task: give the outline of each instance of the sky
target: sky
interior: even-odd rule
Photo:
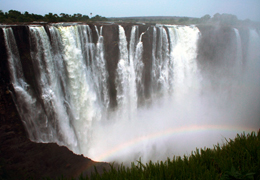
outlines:
[[[226,13],[236,15],[241,20],[249,19],[255,21],[260,21],[260,0],[0,0],[0,9],[4,12],[11,10],[16,10],[22,12],[28,11],[29,13],[40,14],[42,15],[50,13],[49,12],[58,14],[62,13],[71,14],[79,13],[90,16],[91,12],[93,16],[98,15],[106,17],[121,17],[144,16],[176,16],[197,17],[201,17],[207,14],[211,16],[217,13]]]

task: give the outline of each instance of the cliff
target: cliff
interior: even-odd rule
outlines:
[[[23,124],[17,111],[12,97],[13,91],[12,83],[10,85],[10,77],[8,69],[7,57],[2,28],[0,34],[0,82],[0,141],[0,179],[41,179],[45,177],[53,178],[57,178],[62,176],[66,178],[77,177],[82,173],[89,175],[94,169],[95,165],[100,173],[103,169],[110,166],[106,163],[95,162],[88,158],[81,155],[77,155],[65,147],[61,147],[54,143],[50,143],[46,144],[42,143],[36,143],[29,140]],[[26,79],[34,84],[33,79],[31,75],[32,67],[30,67],[28,61],[31,61],[29,49],[30,51],[28,31],[27,26],[14,26],[13,28],[19,49],[22,63],[26,73],[25,74]]]
[[[76,177],[82,172],[89,174],[93,169],[93,165],[97,166],[100,173],[103,167],[108,168],[108,163],[98,163],[80,155],[76,155],[65,147],[61,147],[53,143],[46,144],[40,143],[35,143],[29,140],[23,123],[18,113],[12,96],[16,96],[14,89],[10,81],[10,77],[4,37],[2,28],[0,30],[0,112],[1,116],[0,123],[0,176],[4,179],[26,179],[31,177],[37,179],[45,177],[57,178],[62,175],[65,177]],[[210,71],[211,67],[224,68],[232,67],[236,58],[235,39],[234,29],[231,27],[198,26],[201,34],[198,43],[198,58],[199,65],[202,71]],[[117,65],[119,60],[118,29],[118,24],[104,24],[103,29],[105,57],[107,63],[110,104],[109,104],[112,109],[117,106],[116,96],[117,94],[115,82]],[[35,90],[34,94],[38,94],[36,79],[38,75],[34,69],[30,54],[30,50],[36,47],[30,47],[29,28],[26,26],[12,26],[20,57],[25,80]],[[151,83],[151,68],[153,33],[153,28],[149,25],[139,25],[139,31],[138,38],[142,32],[146,33],[142,36],[143,48],[143,62],[145,67],[143,71],[144,93],[145,95],[144,99],[148,99],[151,95],[150,89]],[[245,65],[249,32],[248,28],[240,28],[240,34],[243,47],[242,52],[243,56],[242,61]],[[131,30],[133,24],[123,24],[127,40],[129,43]],[[98,36],[95,32],[95,27],[91,23],[90,27],[94,33],[92,35],[94,44],[98,41]],[[44,25],[45,29],[50,37],[50,41],[53,41],[48,30],[48,25]],[[228,62],[221,62],[224,58]],[[100,24],[96,26],[100,29]],[[157,38],[159,38],[159,30],[158,34]]]

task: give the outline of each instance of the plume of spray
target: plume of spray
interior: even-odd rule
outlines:
[[[241,51],[241,47],[236,43],[241,43],[240,37],[235,29],[234,34],[237,34],[234,44],[236,51],[232,56],[235,56],[236,66],[229,66],[228,74],[224,64],[213,76],[215,66],[208,65],[205,71],[198,63],[197,56],[198,54],[197,45],[200,34],[199,30],[195,27],[186,27],[168,26],[169,36],[160,38],[169,38],[169,45],[170,49],[164,57],[153,55],[153,63],[157,63],[158,69],[153,69],[153,78],[160,76],[159,80],[153,82],[157,83],[154,87],[158,88],[163,81],[165,86],[173,89],[172,93],[165,93],[163,97],[159,98],[154,98],[152,105],[139,107],[130,119],[123,117],[128,115],[116,117],[107,123],[101,123],[95,124],[93,135],[93,141],[88,155],[95,160],[114,162],[123,162],[127,165],[141,157],[143,162],[162,160],[178,155],[188,154],[197,148],[211,147],[215,144],[224,142],[224,138],[234,138],[236,134],[244,131],[249,132],[257,130],[260,126],[259,114],[260,102],[260,97],[259,93],[260,87],[260,54],[258,50],[260,47],[260,40],[259,35],[254,30],[250,31],[249,44],[248,50],[245,57],[247,64],[241,64]],[[162,35],[165,27],[154,27],[155,35],[158,29]],[[229,56],[225,56],[224,61],[228,61]],[[168,77],[173,74],[174,81]]]

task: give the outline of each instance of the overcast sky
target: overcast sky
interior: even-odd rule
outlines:
[[[40,14],[44,15],[50,12],[58,14],[63,13],[72,14],[79,13],[91,16],[90,13],[107,17],[118,17],[141,16],[178,16],[197,17],[201,17],[207,14],[212,16],[216,13],[227,13],[236,15],[239,19],[243,20],[248,18],[254,21],[260,21],[260,0],[0,0],[0,10],[6,12],[12,9],[22,12],[28,11],[30,13]]]

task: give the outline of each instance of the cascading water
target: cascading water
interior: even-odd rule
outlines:
[[[144,95],[144,94],[143,75],[143,71],[144,65],[142,61],[143,46],[142,37],[144,35],[144,31],[143,33],[141,33],[140,37],[136,46],[135,56],[134,63],[135,71],[136,81],[136,85],[138,97],[139,101],[137,102],[141,103],[142,98],[146,97]]]
[[[191,96],[192,95],[197,96],[200,90],[200,83],[201,79],[199,70],[198,69],[196,60],[197,56],[197,48],[196,44],[198,40],[199,36],[199,31],[197,27],[192,26],[188,28],[184,27],[178,27],[169,27],[171,42],[170,60],[174,62],[169,64],[172,65],[166,70],[170,71],[168,73],[168,78],[171,82],[167,83],[174,86],[170,88],[174,91],[175,98],[181,98],[180,101],[182,101],[187,98],[187,95]],[[172,74],[174,78],[170,79]],[[173,69],[173,74],[172,72]]]
[[[236,37],[236,42],[237,40],[236,45],[237,45],[236,48],[236,65],[241,67],[243,57],[242,50],[242,46],[241,39],[238,29],[234,28],[235,33]]]
[[[32,83],[26,81],[22,67],[18,49],[12,28],[3,28],[5,43],[7,51],[11,83],[14,88],[14,100],[30,139],[37,142],[54,142],[67,147],[77,153],[81,153],[95,160],[127,162],[132,161],[141,157],[143,162],[151,160],[163,160],[174,155],[181,155],[189,152],[197,147],[211,146],[221,140],[221,136],[230,137],[239,131],[241,126],[248,129],[259,126],[257,109],[260,105],[260,99],[258,94],[260,78],[259,71],[260,66],[259,45],[259,34],[254,30],[249,31],[248,47],[244,48],[238,29],[233,29],[235,46],[234,60],[228,56],[225,60],[235,61],[235,66],[227,67],[227,63],[217,71],[214,62],[203,64],[200,58],[198,42],[203,34],[194,26],[160,25],[143,28],[134,24],[129,32],[122,26],[118,25],[118,53],[119,58],[114,70],[115,79],[111,78],[110,62],[105,58],[106,53],[104,30],[103,26],[75,25],[49,25],[47,26],[29,26],[30,53],[33,72]],[[111,84],[114,80],[116,107],[111,107]],[[247,56],[242,54],[243,48],[247,50]],[[234,130],[229,133],[228,128]]]
[[[38,126],[36,125],[39,123],[33,120],[38,119],[37,114],[33,113],[36,112],[36,100],[35,98],[31,96],[31,90],[30,86],[26,83],[20,60],[20,57],[13,32],[11,28],[3,28],[5,42],[7,50],[9,67],[11,83],[13,84],[15,95],[14,99],[16,104],[17,109],[28,133],[30,139],[35,141],[41,138],[41,132],[36,130],[38,130]]]
[[[69,93],[69,108],[72,113],[72,118],[71,124],[76,131],[75,132],[78,142],[83,142],[77,146],[80,147],[80,152],[87,152],[89,147],[88,146],[90,142],[91,132],[91,128],[93,121],[97,121],[102,118],[101,111],[103,107],[107,102],[101,101],[103,96],[103,100],[107,101],[106,97],[101,95],[107,95],[107,88],[103,89],[102,90],[103,84],[107,82],[103,80],[106,72],[99,73],[104,69],[104,60],[100,52],[95,56],[96,47],[93,43],[91,38],[87,38],[91,35],[90,29],[86,26],[69,26],[67,27],[57,27],[61,35],[61,41],[63,45],[63,57],[66,65],[66,69],[68,76],[68,85],[67,90]],[[100,36],[98,44],[97,49],[102,51],[102,36]],[[82,46],[80,34],[84,34],[86,40]],[[89,52],[84,56],[82,55],[86,52]]]
[[[116,82],[117,98],[118,108],[121,108],[120,113],[122,113],[122,115],[131,115],[136,111],[137,105],[137,100],[136,87],[135,76],[134,65],[133,61],[132,54],[130,56],[131,58],[129,63],[129,54],[127,46],[127,42],[124,29],[122,26],[119,26],[119,53],[120,51],[119,58],[120,58],[118,63],[117,70]],[[126,112],[129,111],[129,113]]]
[[[79,149],[77,139],[74,127],[70,126],[70,118],[67,112],[66,107],[64,101],[64,96],[62,91],[61,82],[59,78],[57,73],[59,70],[54,61],[50,43],[48,35],[43,27],[30,27],[30,36],[31,50],[31,56],[33,65],[35,73],[39,75],[35,77],[38,90],[36,91],[41,107],[36,109],[42,113],[44,117],[43,118],[39,118],[40,124],[37,131],[42,131],[42,137],[39,138],[40,141],[47,142],[56,142],[60,144],[68,146],[74,151],[78,153]],[[68,136],[65,135],[68,134]]]
[[[109,106],[109,94],[107,84],[107,80],[108,74],[106,68],[106,62],[104,56],[104,48],[102,32],[103,27],[101,25],[100,30],[100,32],[98,36],[98,40],[96,50],[96,67],[94,71],[93,72],[95,77],[97,77],[96,81],[98,85],[96,86],[98,87],[97,92],[101,93],[99,94],[100,100],[104,107],[104,110],[107,110]],[[98,32],[97,28],[96,31]]]
[[[120,59],[118,63],[116,80],[117,86],[117,96],[118,108],[120,108],[121,113],[125,115],[128,114],[130,119],[136,111],[138,106],[138,99],[139,101],[143,98],[144,89],[142,80],[143,68],[142,56],[143,50],[142,38],[143,32],[138,38],[138,26],[133,26],[131,32],[129,48],[129,52],[127,48],[128,47],[124,29],[122,26],[119,26],[119,41]]]
[[[169,60],[169,43],[167,33],[164,27],[160,26],[159,28],[158,26],[159,32],[159,36],[157,39],[157,30],[158,29],[154,28],[153,46],[153,50],[154,56],[152,68],[153,76],[153,82],[152,82],[154,89],[154,91],[156,95],[159,91],[159,95],[162,95],[166,93],[165,91],[168,91],[169,87],[169,82],[168,84],[169,76],[169,71],[168,73],[169,67],[168,68]],[[158,42],[155,41],[158,39]]]

